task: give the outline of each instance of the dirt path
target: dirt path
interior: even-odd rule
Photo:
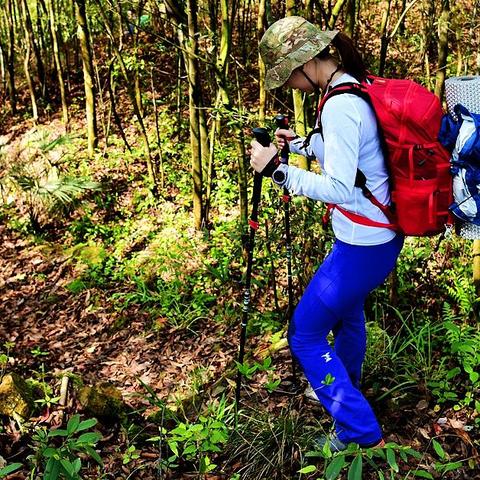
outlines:
[[[148,315],[136,309],[121,312],[113,311],[106,292],[93,289],[85,290],[78,294],[72,293],[64,287],[75,278],[74,268],[68,258],[51,255],[44,246],[31,245],[0,224],[0,339],[15,343],[10,353],[16,363],[10,367],[29,376],[43,361],[46,371],[70,371],[81,376],[85,383],[109,381],[121,389],[125,399],[135,405],[136,399],[128,400],[129,394],[141,390],[137,377],[148,384],[164,399],[171,395],[187,395],[194,371],[202,370],[202,375],[207,379],[219,378],[236,353],[235,331],[220,335],[221,326],[206,324],[196,336],[166,328],[158,331],[151,331]]]
[[[144,391],[139,379],[150,386],[162,400],[189,397],[195,384],[203,381],[208,384],[222,378],[236,356],[238,329],[235,325],[225,331],[225,326],[206,320],[196,335],[168,328],[153,331],[149,315],[135,307],[121,312],[114,310],[111,304],[111,292],[89,288],[76,295],[65,288],[77,275],[70,259],[55,252],[51,245],[31,243],[0,224],[0,330],[1,348],[7,341],[14,344],[10,351],[11,363],[7,368],[21,374],[24,378],[35,377],[43,364],[49,383],[59,386],[55,374],[68,371],[80,376],[85,384],[111,382],[120,389],[127,404],[133,408],[148,407],[145,396],[134,395]],[[374,406],[384,426],[387,440],[410,445],[420,451],[429,448],[432,437],[450,436],[448,450],[452,458],[466,458],[476,454],[467,432],[463,430],[463,419],[451,410],[442,414],[442,422],[438,423],[439,415],[429,409],[426,401],[411,396],[409,401],[402,405],[395,405],[387,401]],[[128,443],[128,439],[121,439],[111,431],[100,447],[106,459],[106,472],[115,471],[126,475],[135,464],[123,466],[121,451]],[[292,400],[278,394],[269,397],[265,391],[250,384],[248,399],[272,413]],[[275,355],[276,369],[283,375],[289,374],[288,353],[282,351]],[[147,449],[141,452],[147,459],[155,457],[156,453]],[[0,446],[9,445],[5,435],[0,435]],[[15,455],[15,443],[8,446],[7,454]],[[156,478],[143,470],[142,476],[129,478]],[[151,471],[153,476],[155,460],[151,460]]]

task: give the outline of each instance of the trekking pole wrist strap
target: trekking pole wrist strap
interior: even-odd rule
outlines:
[[[262,171],[261,170],[261,175],[264,177],[272,177],[272,175],[277,168],[280,164],[280,158],[277,152],[272,158],[266,165]]]

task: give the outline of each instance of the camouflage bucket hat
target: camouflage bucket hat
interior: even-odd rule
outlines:
[[[266,67],[265,89],[270,90],[276,88],[284,84],[295,69],[305,64],[328,46],[337,34],[339,30],[327,30],[323,31],[303,18],[296,16],[289,16],[278,21],[271,25],[263,36],[259,44],[260,53]]]

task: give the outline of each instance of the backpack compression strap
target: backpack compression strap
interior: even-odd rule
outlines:
[[[382,211],[390,223],[377,222],[361,215],[349,211],[335,204],[327,204],[327,210],[322,220],[324,227],[327,224],[331,213],[333,209],[337,209],[339,211],[345,216],[355,223],[367,226],[385,228],[397,231],[399,230],[395,220],[395,217],[390,207],[382,204],[376,198],[371,192],[366,185],[366,178],[361,170],[357,169],[357,172],[354,186],[361,189],[363,194],[368,200]]]

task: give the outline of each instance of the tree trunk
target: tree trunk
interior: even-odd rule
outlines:
[[[422,14],[423,18],[422,25],[422,36],[423,44],[421,50],[421,61],[424,65],[425,70],[426,84],[427,88],[431,89],[431,73],[430,64],[432,39],[436,17],[435,10],[435,0],[424,0],[425,2],[422,9]]]
[[[294,109],[295,129],[296,133],[301,136],[305,136],[307,128],[306,121],[304,99],[305,98],[302,92],[297,89],[293,89],[292,93]],[[286,7],[286,12],[287,16],[291,16],[296,15],[296,4],[294,0],[287,0]],[[300,156],[299,163],[300,167],[308,170],[309,168],[308,160],[305,156]]]
[[[165,177],[163,161],[163,156],[161,138],[159,126],[158,112],[156,96],[156,92],[154,83],[153,66],[151,69],[151,85],[153,106],[155,122],[155,128],[157,141],[158,159],[159,163],[160,183],[160,188],[163,190],[165,186]]]
[[[6,94],[7,82],[6,78],[5,63],[5,54],[4,45],[0,43],[0,67],[1,89],[1,94],[2,96]]]
[[[135,62],[134,69],[134,80],[135,98],[137,103],[138,109],[142,117],[144,117],[144,112],[141,93],[140,75],[139,66],[139,62]],[[137,14],[137,24],[134,33],[134,40],[133,44],[134,50],[138,52],[138,37],[140,30],[140,21],[144,6],[145,0],[141,0],[138,5]]]
[[[335,25],[337,19],[344,5],[347,0],[337,0],[334,7],[328,20],[328,27],[329,29],[333,29]]]
[[[86,102],[86,113],[88,141],[88,156],[93,157],[98,143],[98,139],[96,115],[95,88],[93,77],[94,76],[90,39],[85,8],[85,0],[75,0],[75,11],[77,22],[77,36],[80,43],[83,68],[84,83]]]
[[[456,76],[460,76],[462,75],[463,65],[464,64],[463,59],[464,52],[462,48],[462,44],[463,34],[462,28],[460,25],[456,25],[455,28],[455,33],[457,48],[457,59],[456,72]],[[458,10],[457,13],[458,15]]]
[[[480,296],[480,240],[474,240],[473,245],[473,280],[476,290],[477,296]]]
[[[38,46],[40,62],[42,63],[45,77],[44,83],[42,85],[42,95],[46,102],[49,103],[50,99],[48,87],[48,82],[50,66],[49,61],[51,57],[48,47],[48,45],[53,45],[53,41],[51,37],[51,31],[49,27],[48,13],[44,0],[36,0],[36,37],[38,42]]]
[[[126,146],[130,153],[132,151],[130,146],[128,142],[123,128],[120,117],[118,114],[116,107],[115,92],[115,87],[113,71],[113,66],[114,60],[113,58],[109,65],[109,75],[108,79],[107,84],[111,106],[112,111],[115,123]]]
[[[179,48],[177,51],[177,66],[176,89],[176,107],[177,124],[176,126],[177,130],[176,132],[179,136],[182,128],[182,97],[183,99],[182,90],[182,81],[181,77],[182,71],[182,53]]]
[[[29,41],[35,57],[36,64],[38,76],[41,88],[41,95],[44,99],[46,96],[46,77],[45,70],[41,54],[41,52],[36,40],[30,13],[28,6],[27,0],[20,0],[22,3],[22,10],[24,13],[24,28],[28,33]],[[41,37],[41,31],[37,34]]]
[[[220,0],[221,21],[220,44],[218,49],[216,49],[217,54],[215,64],[216,96],[215,105],[216,109],[222,107],[222,111],[231,109],[231,101],[227,84],[227,78],[228,60],[232,43],[231,26],[231,22],[228,9],[229,5],[228,0]],[[222,123],[222,112],[219,112],[214,120],[210,134],[210,154],[207,160],[207,180],[205,202],[205,222],[208,223],[211,203],[211,196],[213,188],[213,181],[215,174],[214,164],[215,150],[215,140],[217,135],[220,135]],[[237,133],[235,126],[233,130]]]
[[[405,16],[403,16],[400,23],[399,28],[399,32],[402,37],[405,33]],[[400,14],[402,15],[406,8],[406,0],[401,0],[401,12]]]
[[[201,97],[198,80],[198,71],[196,57],[198,52],[197,31],[197,18],[198,12],[196,0],[187,0],[188,32],[188,36],[185,41],[186,57],[186,66],[189,85],[189,103],[190,137],[191,153],[193,188],[193,204],[194,224],[196,229],[201,229],[204,220],[202,160],[200,123],[199,112],[201,105]]]
[[[101,4],[98,3],[100,16],[102,17],[104,27],[111,41],[111,45],[119,64],[122,75],[125,79],[127,92],[140,128],[141,133],[145,144],[146,152],[147,169],[152,191],[156,195],[158,185],[156,172],[151,152],[150,145],[144,122],[135,97],[135,92],[132,84],[132,80],[129,76],[126,66],[121,53],[115,43],[115,38],[112,29],[104,11],[103,12]]]
[[[387,52],[389,41],[388,33],[387,33],[390,14],[391,0],[387,0],[387,4],[383,11],[382,19],[380,28],[381,42],[380,56],[379,69],[379,76],[383,76],[384,74]]]
[[[7,59],[8,81],[8,88],[9,92],[11,113],[15,115],[17,110],[16,105],[15,69],[15,46],[14,39],[15,39],[13,11],[13,0],[7,0],[5,5],[6,9],[5,13],[8,25],[8,50]]]
[[[450,13],[450,9],[449,0],[443,0],[442,5],[442,9],[440,17],[438,21],[438,58],[436,78],[435,93],[441,100],[444,92],[447,65],[448,47],[448,33]]]
[[[48,11],[50,28],[52,39],[53,53],[57,74],[61,96],[62,108],[62,116],[65,127],[68,128],[69,118],[67,102],[63,67],[61,63],[56,23],[55,10],[54,12],[53,0],[46,0],[46,4]]]
[[[121,51],[123,47],[123,17],[122,6],[122,2],[118,1],[117,4],[118,27],[118,42],[119,50]]]
[[[238,174],[237,176],[239,189],[240,203],[240,216],[242,225],[247,225],[248,219],[248,195],[247,162],[245,143],[245,130],[243,122],[240,116],[239,124],[237,128],[238,137],[237,147],[238,169]],[[239,111],[244,111],[242,96],[238,74],[238,70],[236,70],[237,94],[237,103]]]
[[[345,33],[353,39],[355,35],[356,19],[356,0],[347,0],[346,10],[345,15]]]
[[[258,55],[259,85],[259,111],[258,116],[259,122],[262,126],[265,120],[266,106],[266,99],[265,80],[266,70],[265,65],[259,53]],[[257,31],[258,40],[259,42],[265,30],[264,26],[265,24],[266,0],[259,0],[259,8],[257,20]]]
[[[21,0],[22,16],[22,21],[24,32],[25,50],[24,63],[24,67],[25,75],[31,99],[32,109],[33,123],[36,125],[38,121],[38,109],[37,105],[35,89],[31,74],[30,73],[30,64],[31,48],[30,35],[28,29],[29,22],[27,20],[28,10],[28,6],[26,0]],[[31,27],[31,21],[30,24]]]

